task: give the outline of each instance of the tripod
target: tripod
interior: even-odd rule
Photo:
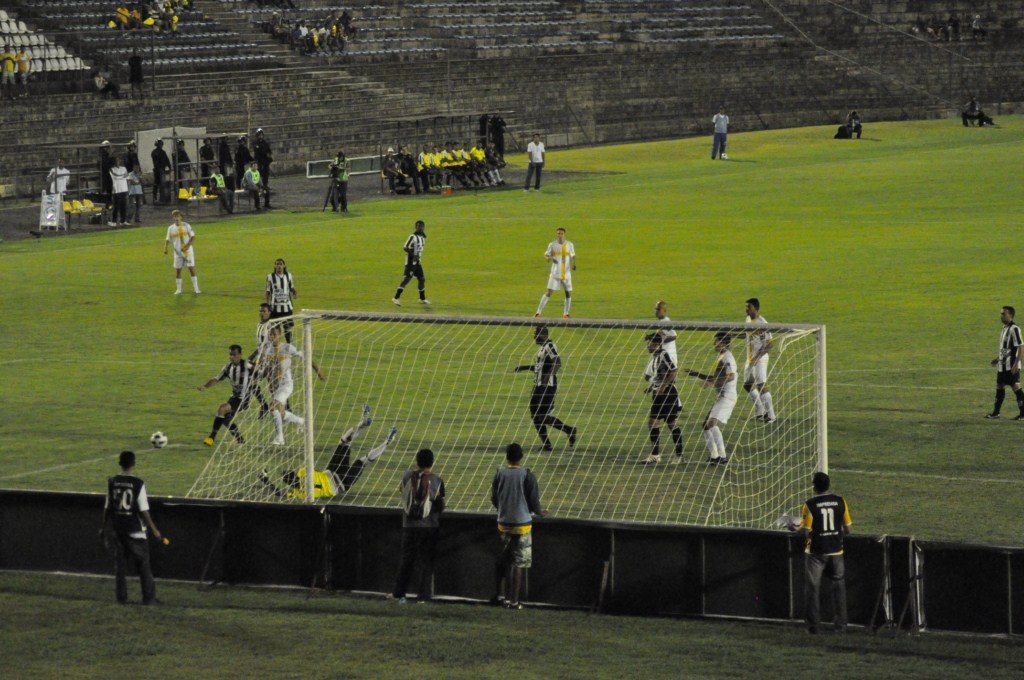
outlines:
[[[335,205],[340,202],[342,212],[348,212],[347,207],[347,182],[339,182],[333,176],[329,181],[329,185],[322,210],[324,212],[328,204]]]

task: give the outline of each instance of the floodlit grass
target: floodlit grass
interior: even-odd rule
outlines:
[[[833,141],[826,127],[730,135],[730,162],[710,162],[709,138],[550,153],[548,170],[572,172],[539,194],[511,191],[363,203],[347,219],[316,213],[264,215],[197,224],[197,257],[203,296],[174,296],[170,257],[162,257],[162,227],[0,245],[0,324],[10,344],[3,358],[5,419],[0,435],[0,487],[100,491],[122,447],[145,451],[152,430],[168,432],[172,446],[141,457],[139,470],[155,495],[183,495],[210,455],[200,443],[226,387],[199,394],[194,388],[219,369],[233,341],[250,348],[265,276],[278,256],[288,259],[304,308],[393,311],[389,300],[401,273],[401,245],[417,218],[427,221],[428,249],[424,260],[435,314],[531,315],[547,278],[542,252],[557,226],[566,227],[578,253],[573,314],[585,318],[648,318],[655,299],[668,299],[674,320],[743,320],[743,299],[757,295],[772,322],[825,323],[828,328],[830,461],[837,491],[849,497],[857,531],[1019,544],[1020,532],[1012,518],[1024,502],[1019,462],[1017,423],[981,420],[992,403],[994,376],[987,363],[995,354],[1001,304],[1023,306],[1013,274],[1020,216],[1018,182],[1006,176],[1013,159],[1021,159],[1024,119],[1004,118],[1000,129],[963,129],[955,120],[871,125],[863,141]],[[1011,396],[1003,413],[1014,414]]]
[[[1019,643],[939,634],[920,636],[870,635],[858,628],[841,637],[827,633],[811,638],[799,623],[789,625],[598,616],[578,612],[528,609],[520,612],[460,604],[399,605],[393,601],[330,594],[312,597],[302,592],[236,588],[207,590],[184,584],[161,583],[157,594],[164,604],[148,607],[115,604],[112,579],[0,573],[0,634],[5,678],[188,677],[217,678],[260,677],[313,678],[707,678],[820,678],[824,677],[926,679],[1019,678],[1024,671]],[[132,597],[137,597],[137,583],[130,583]]]

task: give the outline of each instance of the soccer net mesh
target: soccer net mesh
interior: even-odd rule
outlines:
[[[293,359],[294,388],[288,409],[312,425],[311,437],[297,425],[284,422],[285,445],[274,444],[275,425],[254,400],[233,419],[246,441],[239,443],[225,432],[188,496],[201,498],[304,503],[304,469],[309,451],[319,472],[337,462],[336,448],[347,432],[357,429],[347,463],[355,463],[383,443],[392,427],[398,430],[394,441],[374,462],[362,462],[358,477],[318,495],[318,502],[392,508],[400,506],[399,480],[421,447],[435,451],[435,470],[445,479],[449,510],[490,513],[490,480],[504,461],[504,445],[514,441],[524,445],[526,465],[539,477],[543,506],[555,516],[612,521],[770,528],[780,514],[794,511],[806,496],[812,471],[827,468],[823,327],[771,324],[759,327],[773,334],[766,385],[773,397],[776,421],[769,423],[755,417],[755,406],[742,387],[749,324],[673,323],[679,374],[676,382],[682,407],[677,423],[681,429],[684,463],[673,464],[673,440],[662,423],[660,464],[643,464],[651,451],[648,423],[651,401],[644,375],[650,357],[645,336],[664,327],[655,322],[516,319],[306,311],[296,318],[294,347],[313,347],[312,358],[328,376],[325,382],[303,370],[303,359]],[[716,331],[728,331],[737,365],[737,402],[728,423],[720,426],[730,462],[711,466],[702,426],[717,393],[684,370],[711,373],[718,356],[712,342]],[[562,360],[552,414],[578,430],[578,442],[571,448],[566,433],[547,427],[554,450],[544,451],[529,410],[534,374],[513,369],[532,364],[539,348],[534,339],[534,326],[546,326]],[[272,365],[274,346],[263,345],[257,364]],[[365,404],[372,410],[372,424],[360,428]],[[310,414],[303,381],[313,381]],[[253,386],[269,398],[270,386],[258,379]]]

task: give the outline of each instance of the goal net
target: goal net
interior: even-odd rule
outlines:
[[[422,447],[436,453],[435,471],[444,478],[451,511],[491,512],[490,483],[509,442],[519,442],[527,453],[524,462],[539,478],[543,508],[560,517],[612,521],[770,528],[780,514],[794,511],[806,497],[812,471],[827,469],[827,441],[824,326],[770,324],[756,327],[771,335],[765,390],[772,395],[775,421],[761,419],[743,385],[751,324],[673,323],[678,370],[676,382],[681,408],[676,421],[683,460],[677,461],[671,429],[660,421],[660,463],[645,463],[652,451],[649,383],[645,378],[652,355],[648,337],[667,328],[654,322],[526,319],[305,311],[296,316],[292,345],[304,354],[290,359],[294,388],[287,400],[289,414],[281,426],[284,444],[274,443],[279,431],[272,415],[264,415],[255,396],[233,419],[245,443],[225,433],[188,495],[201,498],[280,502],[320,502],[391,508],[400,506],[400,479]],[[714,336],[724,332],[736,361],[736,403],[726,423],[719,425],[729,462],[711,465],[703,426],[720,390],[690,373],[714,376],[719,355]],[[547,451],[530,410],[544,414],[537,401],[538,327],[544,327],[558,354],[557,388],[550,414],[564,426],[546,420]],[[268,401],[280,380],[283,336],[278,347],[266,342],[257,360],[259,377],[249,388]],[[327,379],[317,378],[314,361]]]

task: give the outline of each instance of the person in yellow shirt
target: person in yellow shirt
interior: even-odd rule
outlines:
[[[17,58],[15,54],[9,46],[5,45],[3,52],[0,56],[0,92],[5,90],[8,98],[13,99]]]

